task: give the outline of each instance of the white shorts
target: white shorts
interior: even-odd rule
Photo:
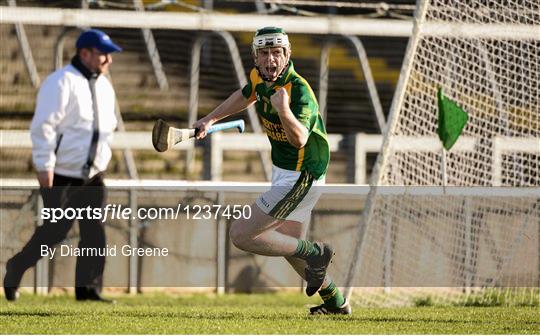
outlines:
[[[305,223],[310,219],[311,213],[322,192],[321,186],[325,184],[325,176],[317,180],[307,171],[300,172],[287,170],[274,166],[272,167],[272,185],[270,190],[262,194],[256,199],[256,203],[263,212],[277,219],[297,221]]]

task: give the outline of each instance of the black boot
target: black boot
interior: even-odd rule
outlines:
[[[6,272],[3,284],[5,296],[8,301],[16,301],[19,296],[18,289],[24,272],[19,271],[14,267],[12,258],[6,264]]]
[[[114,300],[107,299],[102,297],[96,288],[80,287],[76,287],[75,290],[76,296],[76,300],[79,301],[86,301],[84,300],[93,301],[98,301],[98,302],[114,304],[117,302]]]

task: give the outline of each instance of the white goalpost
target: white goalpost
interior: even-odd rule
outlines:
[[[439,0],[418,1],[413,31],[392,105],[388,130],[371,182],[372,186],[352,251],[346,280],[347,294],[353,302],[382,305],[398,305],[430,302],[481,301],[502,304],[514,303],[527,304],[538,303],[540,277],[539,246],[540,224],[540,174],[540,5],[537,1]],[[465,138],[474,140],[474,146],[455,148],[448,152],[446,172],[448,183],[446,188],[437,195],[428,192],[432,186],[444,186],[441,168],[441,145],[435,137],[437,128],[437,91],[439,87],[469,113],[469,121],[457,145]],[[403,136],[414,138],[433,136],[434,150],[402,147],[399,140]],[[486,187],[484,191],[467,193],[468,187]],[[532,191],[527,195],[510,194],[517,189]],[[492,187],[504,187],[501,194],[492,193]],[[387,191],[405,186],[402,194]],[[500,168],[493,169],[493,163],[500,164]]]

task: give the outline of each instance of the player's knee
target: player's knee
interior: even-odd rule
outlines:
[[[246,232],[243,227],[242,224],[237,221],[235,221],[231,226],[229,233],[232,243],[238,248],[244,250],[247,243],[250,239],[250,237]]]

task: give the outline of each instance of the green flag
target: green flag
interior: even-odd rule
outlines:
[[[453,101],[442,94],[442,88],[438,88],[438,105],[439,109],[438,122],[438,127],[437,131],[439,138],[442,142],[445,149],[448,150],[453,146],[462,132],[465,125],[466,125],[468,118],[468,114]]]

